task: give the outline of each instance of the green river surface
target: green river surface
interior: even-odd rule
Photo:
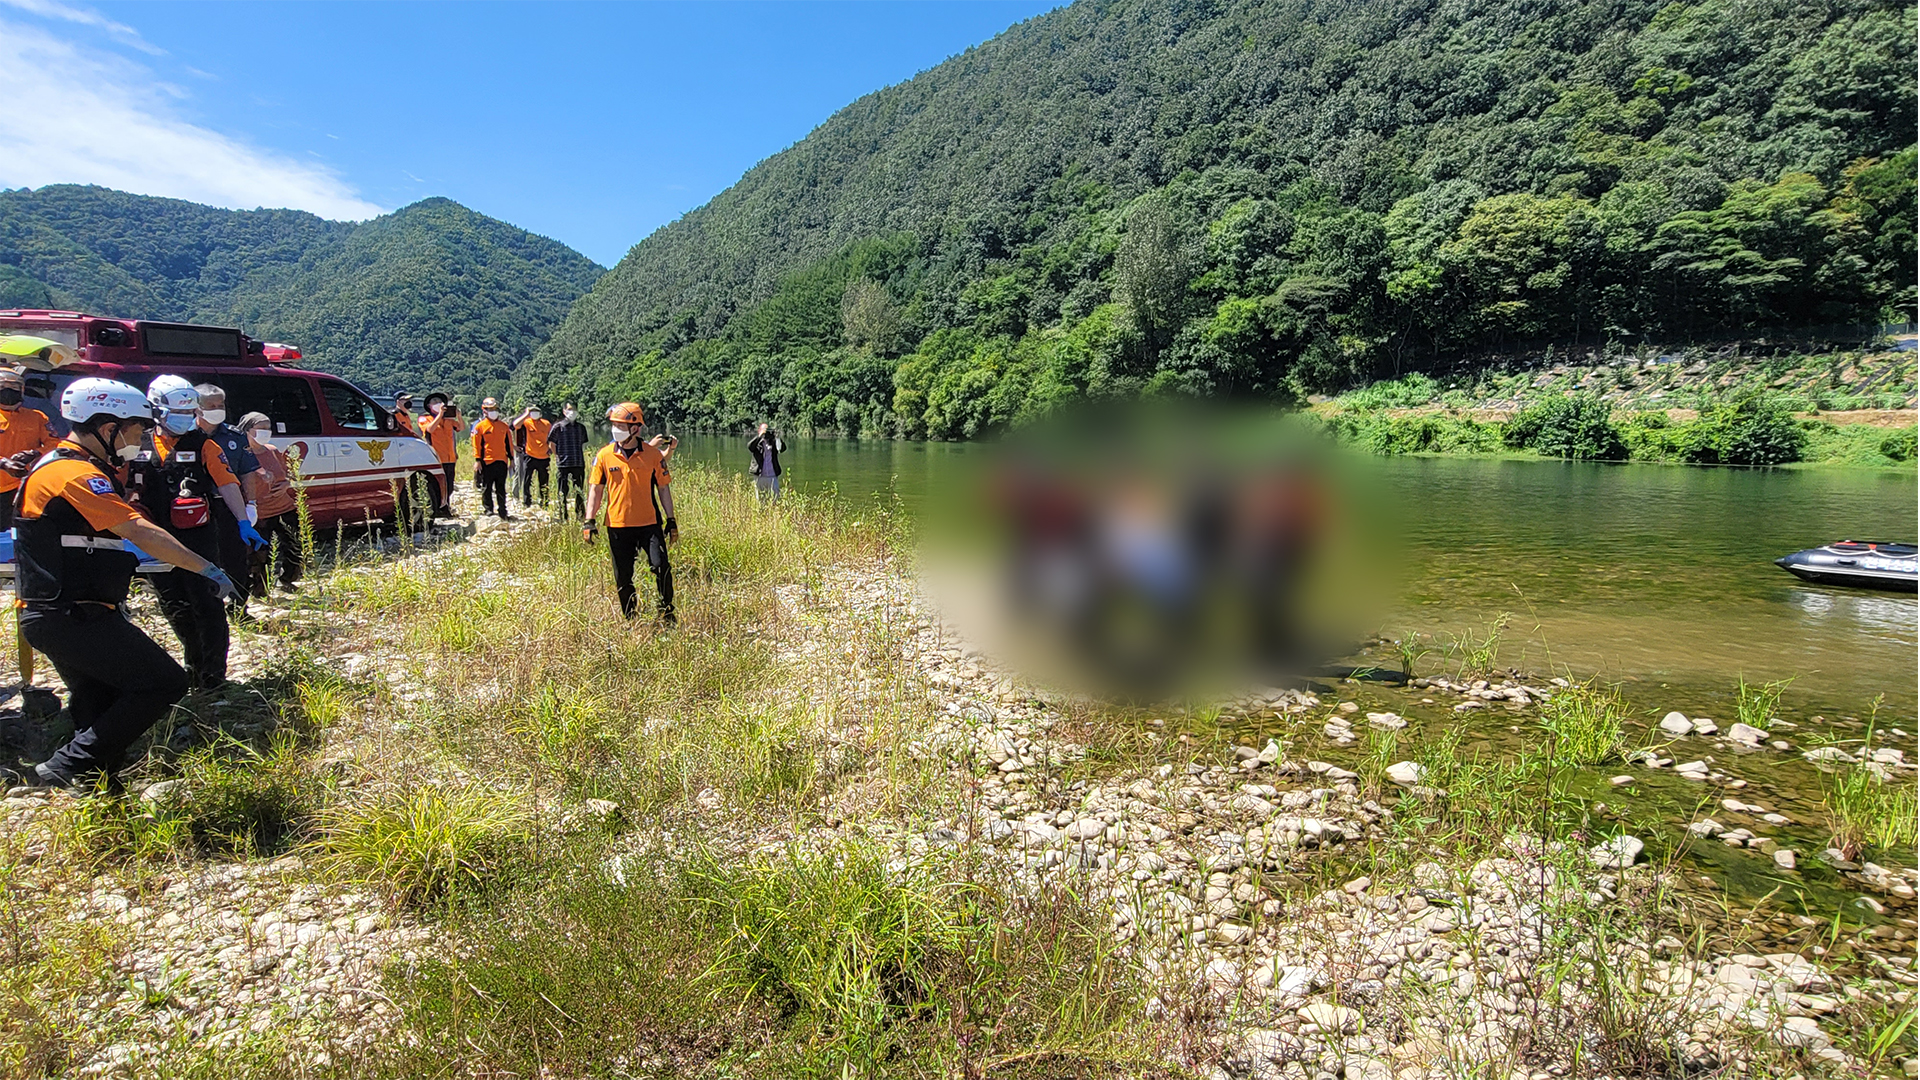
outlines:
[[[1555,673],[1616,683],[1646,727],[1629,733],[1633,746],[1667,742],[1654,724],[1670,708],[1731,726],[1736,683],[1792,679],[1777,713],[1800,727],[1787,733],[1797,751],[1829,739],[1859,741],[1876,697],[1881,732],[1913,758],[1919,667],[1915,596],[1806,584],[1771,564],[1780,555],[1842,538],[1913,541],[1920,507],[1914,473],[1846,469],[1762,470],[1454,458],[1381,459],[1378,496],[1400,502],[1405,580],[1380,623],[1384,636],[1418,635],[1437,644],[1421,674],[1440,670],[1451,635],[1482,630],[1503,611],[1515,614],[1502,643],[1499,666],[1519,668],[1537,685]],[[1711,841],[1691,845],[1685,860],[1737,899],[1776,894],[1771,909],[1831,917],[1836,910],[1873,922],[1845,881],[1815,857],[1827,845],[1819,772],[1796,753],[1739,750],[1688,737],[1664,751],[1679,762],[1700,758],[1749,784],[1736,792],[1681,779],[1670,770],[1608,765],[1577,783],[1594,799],[1609,801],[1656,852],[1684,837],[1678,826],[1701,815],[1770,836],[1801,854],[1797,872],[1778,871],[1768,855]],[[977,445],[794,438],[783,458],[788,486],[801,491],[835,491],[855,506],[879,499],[915,514],[943,495]],[[1464,723],[1472,746],[1495,753],[1538,739],[1533,718],[1496,709],[1456,715],[1454,696],[1380,685],[1345,684],[1330,692],[1372,710],[1391,709],[1413,721],[1405,740]],[[682,440],[679,457],[746,471],[745,439],[691,434]],[[1793,818],[1778,830],[1717,804],[1726,795]],[[1366,747],[1361,719],[1362,742],[1313,752],[1348,764]],[[1384,648],[1360,658],[1398,668],[1398,652]],[[1912,866],[1914,851],[1880,853],[1883,863]],[[1607,785],[1611,772],[1631,773],[1637,782],[1621,790]],[[1318,739],[1318,715],[1304,741]]]

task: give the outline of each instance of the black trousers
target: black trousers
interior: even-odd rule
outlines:
[[[226,613],[213,583],[203,576],[177,568],[168,572],[149,575],[163,614],[174,630],[182,645],[190,689],[198,690],[216,689],[226,682],[229,645],[229,631]]]
[[[570,489],[573,506],[573,516],[584,519],[585,466],[559,465],[557,469],[556,483],[558,508],[562,516],[566,516],[567,504]]]
[[[157,644],[115,610],[89,603],[57,608],[32,606],[22,612],[20,626],[29,644],[48,658],[69,689],[68,707],[76,733],[44,764],[57,778],[73,782],[96,772],[116,772],[127,749],[188,692],[188,678],[180,666]]]
[[[546,505],[548,499],[550,460],[546,458],[523,457],[521,465],[520,488],[520,496],[523,507],[532,505],[533,478],[537,475],[539,479],[539,499],[542,506]]]
[[[275,575],[283,586],[291,586],[297,583],[303,573],[297,510],[261,518],[255,526],[268,545],[268,549],[252,553],[252,575],[254,594],[266,596],[272,579]]]
[[[509,517],[509,508],[507,492],[507,481],[510,471],[510,463],[503,461],[490,461],[479,467],[483,509],[484,513],[496,513],[503,519]]]
[[[0,493],[0,531],[11,529],[14,523],[14,499],[17,492],[17,490]]]
[[[238,523],[224,501],[216,496],[212,501],[212,518],[217,537],[216,555],[201,551],[204,556],[215,562],[228,574],[242,594],[237,600],[242,608],[251,584],[251,549],[240,537]]]
[[[455,462],[444,462],[442,465],[445,483],[444,488],[444,495],[439,510],[439,516],[448,517],[452,516],[451,502],[455,483]]]
[[[637,596],[633,580],[634,570],[638,555],[644,551],[655,582],[659,598],[658,613],[666,618],[674,615],[674,586],[664,533],[658,523],[639,527],[607,527],[606,531],[620,607],[625,617],[632,618],[637,614]]]

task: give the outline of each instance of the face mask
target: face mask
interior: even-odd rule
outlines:
[[[440,402],[434,402],[429,407],[431,412],[437,416],[443,413],[444,408],[444,404]]]
[[[485,410],[484,414],[487,419],[498,419],[500,414],[497,410]]]
[[[533,420],[538,420],[542,418],[541,411],[535,410],[529,414],[529,418]]]
[[[208,424],[217,426],[224,422],[226,415],[225,409],[210,409],[206,410],[202,410],[200,415]]]
[[[169,412],[162,420],[163,425],[167,431],[175,435],[182,435],[194,429],[196,422],[194,416],[188,413],[173,413]]]
[[[122,462],[131,462],[139,456],[142,451],[141,439],[136,439],[131,445],[115,447],[115,454]],[[116,427],[113,439],[117,442],[122,429]]]
[[[9,387],[0,389],[0,406],[10,407],[19,405],[23,399],[23,392],[19,389]]]
[[[611,429],[611,436],[613,441],[617,444],[624,444],[632,435],[632,429],[624,426],[613,426]]]
[[[567,409],[563,411],[563,418],[570,421],[576,418],[576,412],[572,409]]]

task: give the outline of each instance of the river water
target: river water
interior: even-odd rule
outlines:
[[[1799,713],[1863,714],[1875,696],[1885,694],[1883,715],[1912,720],[1916,710],[1916,599],[1912,596],[1804,584],[1770,563],[1781,554],[1843,538],[1913,540],[1920,506],[1913,474],[1860,470],[1759,470],[1449,458],[1398,458],[1379,461],[1384,494],[1405,507],[1405,585],[1381,623],[1389,637],[1413,632],[1433,638],[1436,659],[1454,635],[1481,632],[1504,611],[1514,613],[1500,656],[1503,666],[1601,675],[1644,706],[1726,717],[1735,683],[1793,679],[1786,702]],[[792,439],[783,461],[787,483],[801,491],[833,490],[850,502],[896,501],[911,514],[937,499],[975,447],[957,444]],[[745,470],[744,439],[688,435],[681,457]]]

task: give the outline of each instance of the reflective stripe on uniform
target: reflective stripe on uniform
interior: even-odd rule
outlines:
[[[67,548],[81,548],[89,550],[126,550],[126,542],[122,539],[69,534],[63,534],[60,538],[60,546]]]

